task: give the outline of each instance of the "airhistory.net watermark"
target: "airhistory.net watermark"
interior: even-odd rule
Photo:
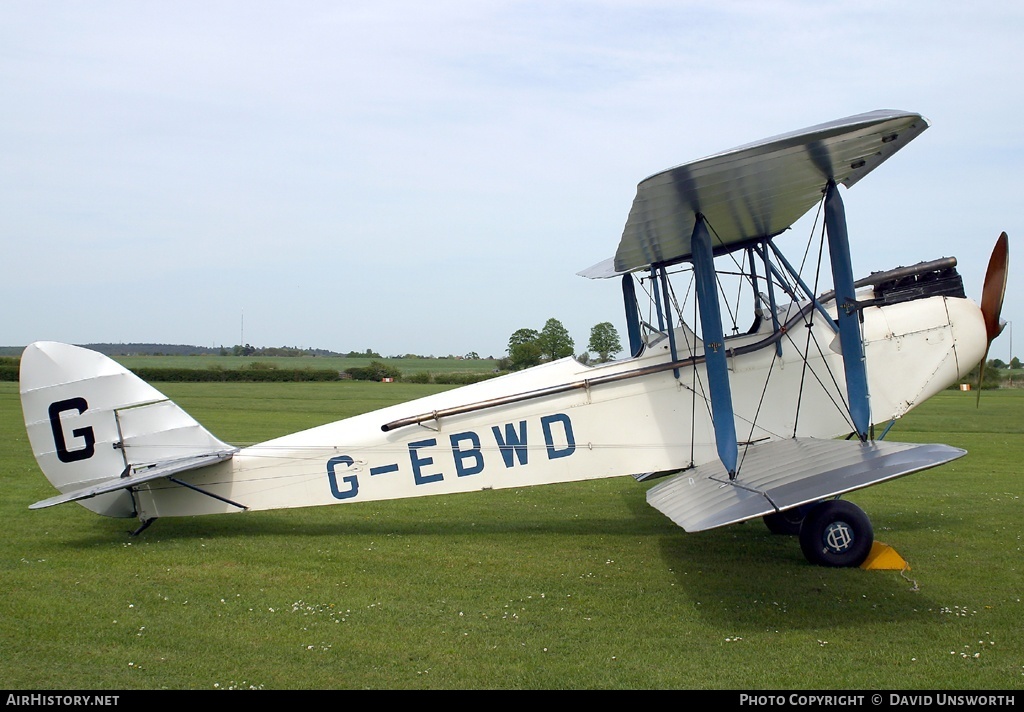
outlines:
[[[72,707],[95,706],[117,706],[120,695],[111,694],[70,695],[37,693],[27,694],[21,694],[9,693],[5,699],[5,705],[10,706],[57,706]]]

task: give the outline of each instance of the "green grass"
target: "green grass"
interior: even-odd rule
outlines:
[[[135,522],[101,518],[73,504],[30,513],[27,504],[53,494],[28,451],[15,384],[0,383],[0,481],[5,532],[0,548],[3,594],[0,598],[0,687],[10,689],[410,688],[415,689],[1023,689],[1024,672],[1021,481],[1017,471],[1024,454],[1024,392],[987,391],[978,410],[972,393],[944,392],[899,423],[888,438],[944,442],[968,448],[971,454],[950,465],[855,493],[851,498],[871,514],[878,539],[893,545],[912,567],[908,572],[821,569],[806,564],[793,538],[771,536],[759,521],[688,535],[644,502],[645,487],[628,478],[412,500],[158,521],[139,538],[126,535]],[[232,442],[251,442],[438,390],[438,385],[329,383],[325,384],[157,384],[217,435]]]

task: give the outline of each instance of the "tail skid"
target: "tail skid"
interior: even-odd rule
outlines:
[[[90,350],[54,342],[36,342],[27,347],[22,357],[20,379],[21,400],[29,440],[40,469],[62,494],[33,504],[32,510],[74,501],[99,514],[115,517],[137,516],[132,489],[138,485],[229,460],[238,449],[217,439],[171,400],[113,360]]]

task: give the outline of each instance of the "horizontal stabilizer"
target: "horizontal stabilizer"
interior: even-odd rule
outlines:
[[[29,509],[40,509],[70,502],[77,501],[128,488],[186,471],[203,468],[230,459],[239,449],[234,449],[208,453],[146,466],[132,466],[131,474],[110,479],[104,482],[43,500],[30,505]]]
[[[750,445],[743,454],[738,477],[730,482],[724,467],[718,460],[685,472],[651,488],[646,501],[688,532],[707,530],[840,495],[884,481],[947,463],[966,454],[964,450],[940,444],[919,444],[879,441],[868,442],[796,438]]]

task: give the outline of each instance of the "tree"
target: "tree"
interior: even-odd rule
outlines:
[[[609,322],[602,322],[592,327],[588,346],[588,350],[597,353],[599,362],[606,362],[610,360],[614,354],[622,351],[619,335],[613,324]]]
[[[570,356],[574,354],[574,342],[567,330],[560,321],[554,318],[549,318],[539,335],[539,343],[544,359],[551,361]]]
[[[534,329],[522,328],[513,333],[509,340],[508,349],[510,365],[511,370],[518,370],[537,365],[541,362],[543,353],[539,342],[540,334]]]
[[[1016,370],[1021,369],[1021,362],[1018,357],[1014,356],[1011,360],[1009,366],[1011,369]]]
[[[551,317],[540,332],[533,329],[523,328],[513,333],[508,343],[509,365],[513,371],[534,366],[543,362],[573,356],[574,342],[568,332],[559,320]]]

